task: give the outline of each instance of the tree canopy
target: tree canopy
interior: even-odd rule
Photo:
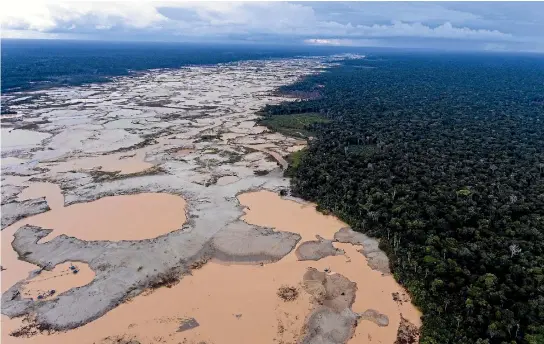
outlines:
[[[379,238],[381,247],[388,253],[396,280],[405,285],[424,314],[421,343],[544,343],[544,61],[535,56],[390,54],[370,56],[361,60],[348,60],[324,73],[308,77],[279,91],[284,92],[311,92],[312,96],[305,100],[266,107],[265,116],[318,113],[330,120],[311,123],[307,127],[316,137],[290,170],[293,192],[306,199],[315,201],[320,209],[332,212],[357,230]]]

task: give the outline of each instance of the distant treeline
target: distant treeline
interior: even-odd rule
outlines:
[[[409,289],[416,305],[423,311],[422,343],[544,343],[544,60],[540,56],[478,55],[435,55],[413,54],[372,56],[363,60],[350,60],[324,74],[311,76],[281,90],[285,92],[320,92],[320,96],[297,102],[266,107],[266,117],[312,112],[332,120],[313,123],[304,128],[317,135],[305,152],[297,157],[297,167],[291,169],[293,190],[297,195],[316,202],[320,209],[332,212],[357,230],[380,238],[382,247],[389,255],[395,278]]]
[[[1,81],[1,92],[23,91],[58,86],[66,86],[108,81],[113,76],[127,75],[132,71],[163,68],[177,68],[189,65],[201,65],[234,62],[239,61],[330,54],[339,48],[306,46],[292,46],[248,44],[221,44],[150,42],[122,42],[51,40],[19,40],[1,39],[1,62],[2,66]]]

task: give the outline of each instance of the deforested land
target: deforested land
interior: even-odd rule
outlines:
[[[392,276],[388,259],[375,239],[354,231],[336,217],[317,212],[316,205],[291,195],[289,178],[285,176],[293,152],[302,151],[315,134],[304,129],[309,124],[330,122],[319,114],[289,118],[279,123],[304,134],[290,137],[261,125],[265,106],[285,102],[299,102],[309,95],[282,95],[280,88],[306,76],[323,73],[346,58],[340,56],[249,60],[142,71],[134,74],[111,76],[108,82],[71,83],[13,91],[3,95],[2,136],[2,302],[2,343],[97,343],[152,344],[157,343],[365,343],[370,340],[386,343],[417,341],[421,315],[407,292]]]

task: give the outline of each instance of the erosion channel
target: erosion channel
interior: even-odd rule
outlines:
[[[396,343],[398,331],[409,325],[418,328],[420,314],[390,273],[386,256],[378,248],[378,242],[350,229],[338,219],[317,212],[313,204],[288,196],[289,180],[282,175],[286,166],[285,155],[304,147],[305,141],[274,132],[256,124],[258,110],[267,104],[297,100],[276,94],[276,88],[309,74],[322,72],[331,62],[326,58],[253,61],[169,70],[157,70],[134,76],[117,78],[108,83],[4,95],[2,102],[18,112],[2,122],[2,343],[356,343]]]

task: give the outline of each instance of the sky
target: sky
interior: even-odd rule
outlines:
[[[2,38],[86,39],[95,40],[135,41],[224,42],[255,42],[259,43],[416,48],[463,50],[544,52],[544,2],[244,2],[148,1],[70,1],[66,2],[46,1],[12,0],[3,3],[0,15]]]

